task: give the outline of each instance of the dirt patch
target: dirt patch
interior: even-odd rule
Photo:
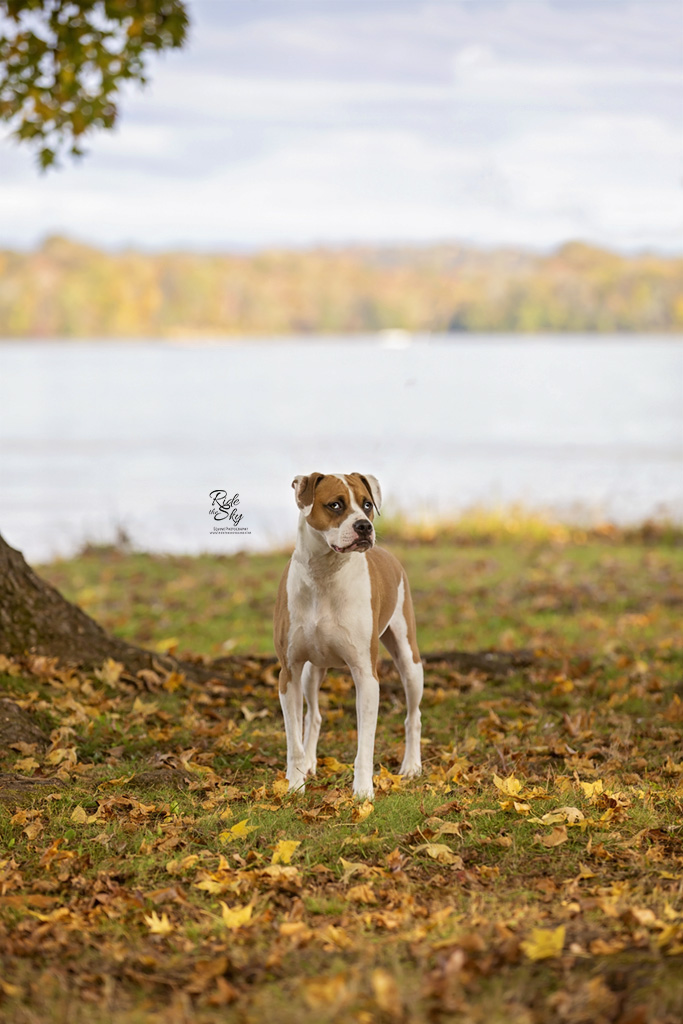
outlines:
[[[0,747],[7,747],[18,743],[37,744],[43,747],[47,745],[47,737],[36,723],[30,713],[24,710],[10,698],[4,695],[0,695]]]

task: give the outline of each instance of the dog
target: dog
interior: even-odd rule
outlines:
[[[375,545],[374,515],[380,511],[382,496],[376,477],[354,473],[346,475],[314,473],[295,477],[292,484],[300,513],[295,550],[280,582],[274,617],[274,643],[281,667],[278,686],[287,740],[287,777],[290,790],[303,790],[306,777],[315,774],[317,744],[322,723],[317,695],[328,668],[348,668],[355,684],[358,740],[354,769],[353,796],[372,800],[374,748],[379,698],[378,658],[380,638],[398,669],[406,695],[405,752],[400,773],[410,778],[421,774],[421,722],[420,703],[423,692],[423,669],[417,645],[415,618],[407,576],[399,561],[388,551]],[[308,706],[303,723],[303,696]]]

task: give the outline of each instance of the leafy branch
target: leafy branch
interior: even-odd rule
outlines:
[[[82,156],[82,137],[94,129],[111,129],[117,120],[117,97],[122,82],[133,80],[145,85],[145,63],[148,53],[180,47],[186,39],[188,17],[182,0],[0,0],[0,119],[12,125],[12,137],[35,148],[41,169],[55,165],[58,157],[67,151],[74,157]]]

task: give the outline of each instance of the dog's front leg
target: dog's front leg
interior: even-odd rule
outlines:
[[[311,662],[307,662],[302,673],[302,686],[307,705],[307,709],[304,726],[305,771],[307,775],[315,775],[317,764],[317,745],[319,737],[322,719],[319,707],[318,692],[326,673],[326,669],[314,666]]]
[[[289,784],[289,791],[298,790],[303,791],[306,772],[305,763],[305,755],[302,736],[303,732],[303,696],[301,678],[303,665],[292,665],[288,670],[283,664],[279,679],[279,695],[284,718],[287,747],[287,767],[286,774]]]
[[[354,779],[353,790],[354,796],[372,800],[374,796],[373,775],[374,750],[379,701],[379,681],[372,671],[371,666],[350,667],[355,686],[358,740],[357,754],[354,766]]]

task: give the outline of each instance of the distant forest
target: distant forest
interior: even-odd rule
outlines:
[[[386,329],[433,332],[478,331],[542,332],[683,332],[683,259],[649,255],[625,256],[575,241],[545,255],[514,248],[482,250],[450,243],[425,246],[357,246],[265,251],[247,254],[172,252],[104,251],[61,237],[51,237],[31,252],[0,250],[0,337],[29,338],[184,337],[369,332]]]

